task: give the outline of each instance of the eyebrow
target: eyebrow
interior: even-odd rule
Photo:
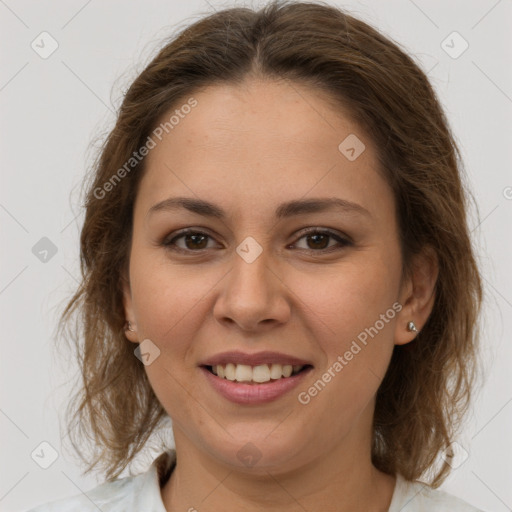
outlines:
[[[294,200],[283,203],[276,209],[275,215],[277,219],[282,219],[302,214],[322,212],[335,209],[351,213],[357,213],[371,218],[370,212],[362,206],[356,203],[341,198],[333,197],[328,198],[315,198],[303,200]],[[227,216],[223,209],[212,203],[201,199],[186,197],[173,197],[164,200],[152,206],[145,216],[149,216],[156,212],[163,211],[173,211],[182,208],[199,215],[207,217],[217,218],[221,220],[225,220]]]

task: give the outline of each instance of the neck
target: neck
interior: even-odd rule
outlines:
[[[363,448],[367,443],[353,443],[351,439],[302,464],[290,465],[288,469],[279,471],[269,468],[257,471],[228,465],[197,448],[179,429],[174,428],[177,464],[168,481],[162,489],[162,499],[167,510],[174,510],[210,512],[221,510],[228,512],[243,510],[249,512],[269,511],[274,512],[293,512],[307,510],[335,510],[339,512],[352,512],[357,509],[369,512],[386,512],[390,505],[396,481],[395,477],[380,472],[371,463],[371,453]]]

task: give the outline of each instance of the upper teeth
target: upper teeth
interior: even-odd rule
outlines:
[[[225,365],[218,365],[212,366],[212,372],[219,377],[232,381],[244,381],[262,383],[270,381],[272,379],[279,379],[283,377],[288,377],[299,372],[304,367],[301,365],[289,365],[273,364],[269,365],[265,364],[252,367],[248,365],[229,363]]]

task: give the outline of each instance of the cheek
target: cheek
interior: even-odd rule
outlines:
[[[394,345],[394,327],[398,306],[397,302],[400,270],[400,262],[396,259],[383,258],[375,252],[338,266],[330,275],[314,276],[304,274],[297,282],[296,294],[303,299],[315,340],[325,355],[325,370],[331,369],[330,375],[325,375],[332,393],[336,395],[334,399],[348,408],[368,401],[375,392],[387,369]]]
[[[160,350],[159,357],[151,364],[144,368],[156,396],[166,411],[173,411],[173,420],[178,422],[197,416],[197,402],[191,397],[196,393],[188,386],[197,371],[195,363],[199,355],[193,342],[202,323],[209,313],[211,307],[208,303],[208,291],[212,289],[217,281],[211,273],[194,271],[165,262],[151,262],[149,258],[145,260],[136,257],[133,259],[132,290],[140,339],[150,339]]]
[[[209,270],[187,266],[172,265],[171,262],[143,255],[133,257],[132,264],[132,293],[138,329],[141,337],[151,339],[166,352],[183,357],[186,350],[193,351],[194,347],[190,342],[201,323],[205,321],[211,310],[209,299],[210,294],[221,279],[223,274],[215,270]],[[194,354],[187,354],[188,358]]]
[[[342,262],[326,272],[308,273],[304,272],[294,278],[294,291],[301,300],[308,307],[304,310],[309,312],[309,317],[314,316],[324,325],[326,333],[332,333],[327,337],[341,340],[351,338],[355,336],[365,328],[374,324],[397,300],[399,285],[399,261],[387,258],[383,259],[376,252]]]

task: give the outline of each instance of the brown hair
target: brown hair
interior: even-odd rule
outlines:
[[[388,474],[400,473],[408,480],[417,479],[435,466],[441,451],[451,442],[468,407],[476,366],[477,319],[482,297],[481,281],[469,236],[466,214],[470,195],[462,179],[460,154],[443,112],[426,75],[400,47],[363,22],[326,3],[284,1],[270,3],[257,12],[247,8],[230,8],[207,16],[191,25],[165,45],[131,85],[118,112],[117,122],[104,143],[94,165],[92,179],[86,191],[85,219],[80,238],[82,282],[61,316],[60,328],[68,324],[75,311],[80,315],[69,334],[76,343],[83,384],[66,410],[78,421],[76,433],[69,420],[71,439],[91,440],[96,453],[87,460],[74,441],[72,446],[89,465],[86,473],[101,463],[107,479],[115,479],[140,451],[167,414],[153,392],[141,362],[134,356],[133,344],[123,335],[125,322],[121,284],[128,268],[134,198],[146,164],[144,158],[120,180],[111,181],[115,174],[147,140],[159,119],[182,99],[214,83],[239,83],[251,76],[300,82],[322,91],[345,109],[374,142],[383,174],[395,193],[405,276],[410,271],[411,257],[429,246],[435,251],[439,264],[435,303],[430,317],[415,341],[403,346],[395,346],[389,369],[378,391],[374,419],[372,459],[375,466]],[[434,472],[431,484],[437,488],[451,469],[445,463]],[[110,179],[108,196],[103,192]]]

